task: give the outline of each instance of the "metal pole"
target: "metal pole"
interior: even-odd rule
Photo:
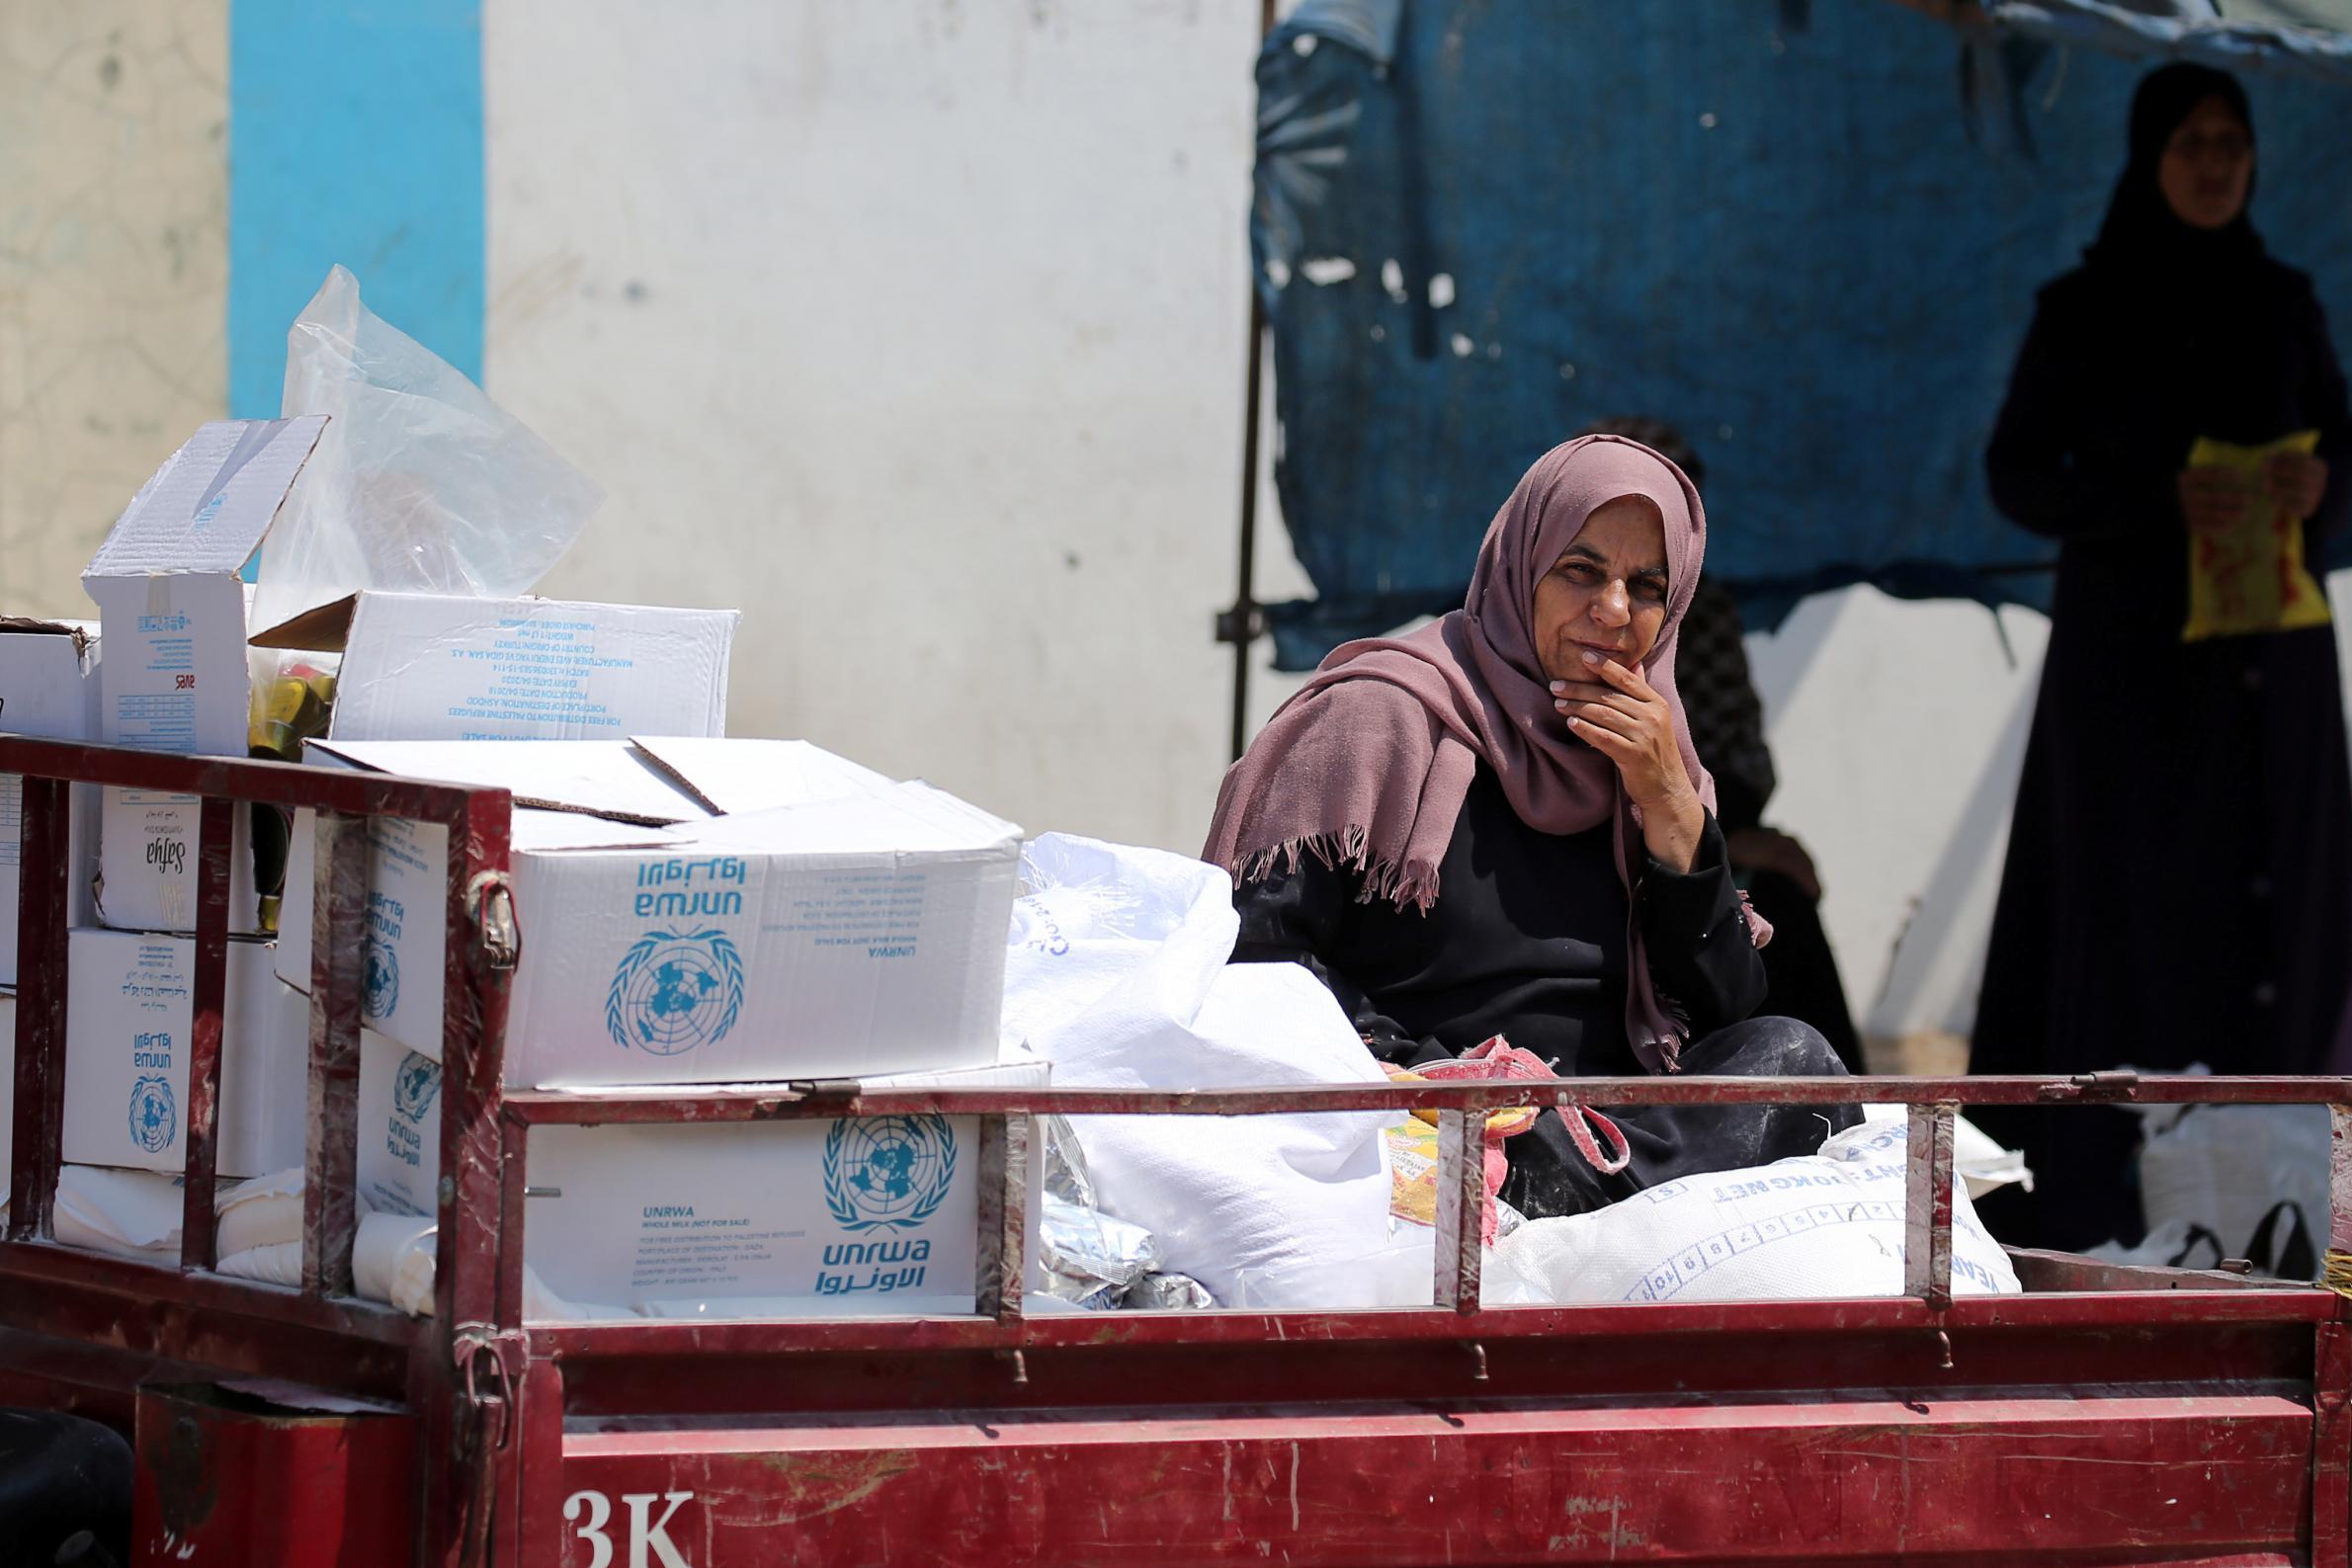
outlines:
[[[1262,630],[1259,608],[1254,598],[1254,569],[1264,349],[1266,318],[1253,268],[1248,324],[1245,416],[1239,525],[1237,590],[1235,605],[1218,619],[1218,638],[1233,643],[1234,659],[1229,758],[1237,761],[1246,746],[1249,667],[1253,643]],[[1260,0],[1261,45],[1274,28],[1276,0]]]
[[[1220,633],[1233,643],[1234,657],[1229,759],[1238,760],[1246,747],[1248,691],[1252,648],[1259,631],[1259,608],[1254,599],[1254,561],[1257,514],[1265,311],[1253,277],[1251,285],[1238,551],[1238,585],[1235,605],[1220,624]]]

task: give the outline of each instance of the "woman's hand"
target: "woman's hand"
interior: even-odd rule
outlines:
[[[2226,532],[2237,526],[2245,517],[2253,492],[2244,478],[2235,470],[2219,466],[2185,468],[2179,476],[2178,485],[2183,514],[2193,535]]]
[[[1684,765],[1669,706],[1638,671],[1588,651],[1582,657],[1592,680],[1552,682],[1555,709],[1565,716],[1569,729],[1616,765],[1629,798],[1640,809],[1645,843],[1651,857],[1677,873],[1690,870],[1704,827],[1704,810]]]
[[[2285,517],[2293,521],[2304,521],[2316,513],[2323,497],[2329,472],[2327,463],[2319,457],[2306,454],[2280,453],[2268,459],[2263,472],[2263,490]]]

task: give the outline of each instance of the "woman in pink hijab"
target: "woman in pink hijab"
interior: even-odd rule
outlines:
[[[1234,961],[1302,961],[1327,982],[1378,1056],[1406,1067],[1457,1057],[1499,1035],[1566,1077],[1677,1071],[1745,1075],[1838,1075],[1844,1069],[1822,1036],[1793,1020],[1747,1018],[1765,992],[1758,949],[1770,933],[1737,896],[1713,811],[1714,784],[1692,751],[1672,677],[1676,635],[1702,567],[1706,523],[1699,495],[1680,469],[1646,446],[1603,434],[1554,448],[1524,476],[1487,531],[1464,608],[1405,637],[1359,640],[1336,649],[1225,777],[1205,856],[1234,873],[1241,930]],[[1586,1211],[1672,1177],[1808,1153],[1856,1114],[1771,1108],[1643,1108],[1614,1114],[1632,1147],[1630,1163],[1591,1159],[1558,1116],[1514,1139],[1504,1198],[1532,1216]]]

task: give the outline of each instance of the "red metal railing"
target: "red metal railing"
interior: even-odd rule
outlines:
[[[424,1465],[425,1519],[453,1516],[478,1447],[477,1352],[497,1319],[498,1096],[514,928],[507,879],[511,803],[508,792],[264,762],[184,757],[0,737],[0,771],[24,776],[15,1104],[5,1272],[57,1290],[73,1278],[111,1279],[146,1295],[182,1325],[184,1348],[195,1350],[218,1315],[235,1313],[408,1350],[400,1390],[418,1409],[432,1462]],[[181,1273],[66,1256],[51,1245],[64,1101],[70,798],[75,784],[201,796]],[[301,1286],[297,1292],[214,1276],[215,1142],[227,949],[232,811],[248,804],[318,812]],[[419,1326],[350,1296],[356,1208],[357,1096],[369,818],[402,817],[448,829],[444,1130],[434,1320]],[[303,1341],[301,1361],[278,1362],[266,1342],[242,1348],[266,1369],[297,1369],[330,1382],[333,1348]],[[130,1337],[96,1307],[86,1322],[115,1338]]]
[[[1945,1339],[1945,1327],[2054,1334],[2114,1322],[2121,1292],[2147,1336],[2236,1325],[2320,1325],[2325,1454],[2346,1447],[2344,1303],[2327,1291],[2200,1272],[2116,1269],[2049,1255],[2019,1255],[2020,1269],[2047,1296],[1954,1302],[1951,1282],[1952,1130],[1963,1106],[2327,1102],[2335,1108],[2331,1261],[2352,1253],[2352,1082],[2277,1078],[1621,1079],[1285,1088],[1188,1093],[1055,1089],[860,1092],[853,1084],[790,1083],[720,1091],[634,1089],[580,1093],[502,1089],[507,989],[520,945],[508,884],[508,792],[261,762],[186,758],[0,737],[0,771],[26,776],[12,1209],[0,1259],[0,1323],[327,1383],[397,1381],[426,1429],[426,1561],[526,1560],[522,1520],[557,1518],[566,1404],[582,1383],[605,1409],[644,1407],[653,1378],[671,1401],[822,1400],[823,1379],[748,1392],[725,1381],[772,1357],[980,1355],[1002,1369],[1006,1390],[1027,1385],[1026,1352],[1281,1352],[1316,1346],[1458,1342],[1482,1382],[1488,1343],[1713,1334],[1746,1347],[1756,1336],[1888,1333]],[[979,1118],[980,1242],[971,1318],[523,1325],[530,1132],[539,1125],[784,1120],[922,1114]],[[1485,1114],[1508,1106],[1898,1103],[1910,1106],[1904,1296],[1874,1301],[1482,1308],[1479,1285],[1480,1131]],[[1432,1307],[1338,1313],[1224,1312],[1031,1318],[1023,1311],[1024,1201],[1036,1115],[1226,1115],[1409,1110],[1438,1113],[1442,1158]],[[67,805],[76,783],[201,795],[196,982],[181,1269],[172,1271],[67,1252],[50,1243],[60,1151],[66,1013]],[[214,1276],[213,1160],[226,953],[231,809],[246,802],[318,812],[301,1287],[294,1290]],[[402,817],[448,828],[443,1119],[435,1319],[421,1325],[350,1297],[368,818]],[[2341,1484],[2316,1493],[2313,1540],[2343,1538]],[[2215,1364],[2275,1368],[2275,1351],[2215,1342]]]

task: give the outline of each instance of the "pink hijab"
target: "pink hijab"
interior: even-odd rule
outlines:
[[[1354,640],[1332,651],[1303,689],[1280,708],[1223,782],[1204,858],[1226,867],[1239,882],[1298,865],[1302,852],[1364,872],[1364,895],[1428,909],[1438,896],[1439,868],[1479,761],[1491,768],[1519,818],[1543,833],[1570,835],[1613,822],[1616,863],[1629,904],[1628,1038],[1650,1069],[1674,1071],[1683,1029],[1659,1000],[1648,973],[1638,922],[1630,916],[1640,824],[1613,763],[1565,730],[1538,659],[1533,619],[1535,588],[1600,506],[1628,495],[1650,499],[1662,518],[1670,587],[1664,624],[1641,672],[1672,709],[1684,766],[1708,811],[1716,810],[1715,786],[1692,747],[1672,672],[1680,625],[1692,600],[1704,553],[1705,516],[1698,492],[1678,466],[1646,447],[1622,437],[1596,434],[1554,447],[1526,473],[1486,531],[1464,608],[1404,637]],[[1747,910],[1752,938],[1761,946],[1770,928]]]

